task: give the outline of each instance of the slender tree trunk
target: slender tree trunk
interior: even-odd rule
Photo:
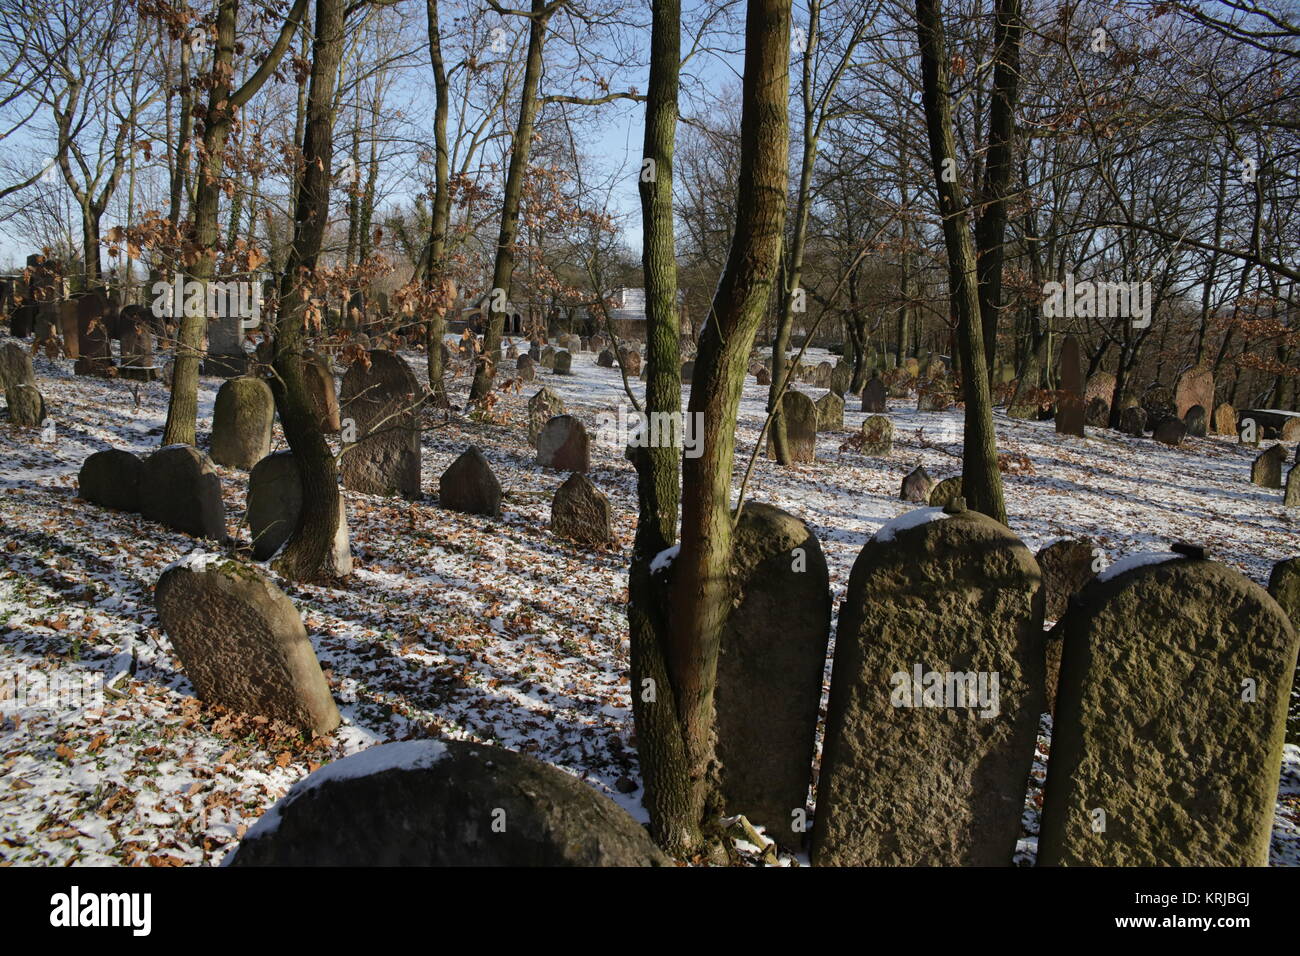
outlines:
[[[170,184],[169,220],[175,225],[180,226],[184,198],[187,193],[191,158],[191,140],[193,133],[193,116],[194,98],[190,73],[190,43],[188,37],[182,36],[179,45],[180,74],[179,113],[175,151],[175,163]]]
[[[434,408],[447,407],[442,351],[446,310],[455,306],[454,288],[447,273],[446,246],[450,215],[449,152],[447,128],[449,113],[449,87],[441,48],[438,0],[426,0],[431,65],[434,77],[436,99],[434,121],[435,155],[435,187],[431,215],[429,245],[426,257],[425,288],[436,297],[428,312],[426,343],[427,376]]]

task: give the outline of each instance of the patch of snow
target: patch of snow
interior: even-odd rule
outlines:
[[[1171,552],[1140,552],[1124,556],[1098,574],[1095,580],[1102,582],[1110,580],[1117,576],[1126,572],[1143,566],[1159,564],[1179,559],[1181,555]]]
[[[898,532],[921,526],[931,522],[941,520],[947,517],[943,509],[938,507],[923,507],[903,514],[887,522],[876,531],[873,539],[879,542],[888,542],[893,540]]]
[[[650,570],[652,574],[669,567],[673,561],[679,556],[681,548],[679,543],[660,552],[655,556],[650,565]]]
[[[218,552],[208,552],[196,547],[194,550],[167,565],[162,572],[165,573],[175,568],[184,568],[200,574],[227,557],[223,554]]]

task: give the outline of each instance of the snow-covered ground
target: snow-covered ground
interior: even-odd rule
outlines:
[[[565,475],[537,468],[526,435],[525,400],[545,383],[596,433],[599,416],[627,403],[618,370],[597,367],[593,353],[579,353],[572,378],[549,374],[501,399],[497,423],[426,415],[421,502],[346,494],[357,571],[345,589],[282,585],[301,611],[346,723],[334,736],[305,747],[293,729],[200,705],[159,627],[151,591],[163,566],[204,544],[135,516],[111,512],[75,500],[78,468],[87,455],[112,446],[146,454],[158,446],[168,400],[163,385],[73,377],[69,360],[33,359],[55,429],[53,442],[0,422],[0,698],[36,676],[109,685],[89,707],[60,708],[33,701],[0,700],[0,864],[216,864],[266,809],[313,768],[378,741],[441,736],[490,742],[537,756],[581,777],[643,819],[627,682],[626,567],[636,521],[635,477],[617,442],[593,442],[591,479],[614,501],[616,545],[608,550],[586,550],[548,532],[550,500]],[[1298,517],[1281,506],[1281,493],[1249,484],[1252,450],[1222,438],[1192,439],[1181,449],[1092,429],[1087,440],[1059,441],[1052,425],[997,416],[999,447],[1019,464],[1004,477],[1010,525],[1033,550],[1062,537],[1087,535],[1113,560],[1185,539],[1206,544],[1214,556],[1264,584],[1273,562],[1292,555]],[[912,507],[897,498],[902,478],[919,463],[937,480],[960,473],[961,412],[917,413],[914,401],[890,401],[896,441],[889,459],[869,458],[842,445],[865,417],[850,396],[844,433],[820,435],[816,463],[783,470],[759,456],[747,495],[801,515],[823,542],[838,606],[857,552],[875,530]],[[494,520],[441,510],[434,502],[439,474],[472,442],[483,450],[504,486],[503,516]],[[1300,748],[1288,745],[1272,846],[1275,864],[1300,863]],[[746,383],[737,435],[737,487],[762,426],[766,387]],[[1017,862],[1032,861],[1050,727],[1045,717]],[[229,527],[242,543],[246,474],[221,467]],[[199,413],[200,446],[205,446],[218,379],[203,379]],[[469,383],[462,367],[451,385],[453,401],[462,400]],[[424,357],[409,354],[418,377]]]

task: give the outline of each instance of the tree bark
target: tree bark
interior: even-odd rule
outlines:
[[[454,307],[454,294],[449,302],[447,294],[446,241],[450,218],[449,151],[447,127],[449,114],[449,86],[441,47],[438,0],[426,0],[431,68],[434,76],[436,100],[434,122],[435,154],[435,183],[424,281],[425,287],[435,298],[428,312],[425,340],[428,382],[432,393],[432,402],[435,408],[444,407],[448,404],[445,387],[442,351],[446,309]]]

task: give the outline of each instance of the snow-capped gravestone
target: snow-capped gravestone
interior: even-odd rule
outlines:
[[[1187,434],[1188,428],[1182,420],[1175,418],[1166,418],[1158,423],[1155,427],[1152,435],[1153,439],[1162,443],[1173,446],[1181,445]]]
[[[1177,416],[1185,419],[1190,409],[1195,405],[1207,410],[1214,407],[1215,387],[1213,371],[1209,366],[1194,366],[1181,373],[1177,379],[1175,387],[1175,408]]]
[[[15,384],[4,390],[9,413],[9,421],[13,426],[23,428],[39,428],[45,418],[45,402],[41,393],[34,384]]]
[[[393,352],[372,350],[350,365],[343,378],[340,396],[340,413],[345,444],[340,463],[343,486],[349,490],[378,495],[398,495],[413,500],[420,496],[420,421],[418,407],[423,398],[422,390],[409,365]],[[355,443],[348,443],[350,430],[355,435]]]
[[[129,512],[140,512],[140,487],[144,473],[144,464],[135,454],[119,449],[109,449],[89,455],[83,462],[78,474],[78,496],[87,502],[114,509]]]
[[[1055,420],[1055,430],[1059,434],[1084,438],[1084,416],[1086,407],[1084,401],[1084,378],[1081,354],[1077,338],[1072,335],[1067,335],[1062,345],[1060,355],[1060,374],[1058,398]]]
[[[243,470],[249,470],[269,454],[275,414],[274,398],[268,384],[260,378],[247,376],[228,379],[218,390],[214,407],[210,454],[214,463]]]
[[[1237,434],[1237,418],[1235,409],[1229,403],[1222,403],[1214,411],[1212,427],[1212,435],[1229,436]]]
[[[6,391],[13,386],[27,384],[35,384],[36,380],[30,353],[15,343],[9,341],[0,350],[0,391]]]
[[[1143,437],[1147,427],[1147,412],[1139,406],[1130,406],[1122,409],[1121,408],[1119,421],[1120,431],[1132,437]]]
[[[155,601],[160,621],[199,699],[245,713],[277,719],[319,736],[332,732],[341,720],[297,609],[271,579],[252,566],[215,555],[194,554],[167,568],[155,587]]]
[[[553,369],[553,373],[557,375],[572,375],[572,355],[568,350],[557,351],[554,357]]]
[[[818,426],[818,411],[814,402],[802,392],[787,389],[781,400],[782,417],[785,429],[787,449],[793,463],[812,463],[815,459],[816,437]],[[767,456],[772,459],[776,457],[769,428],[766,446]]]
[[[584,544],[595,545],[606,545],[613,539],[610,500],[583,474],[575,471],[558,489],[552,502],[550,527],[553,533]]]
[[[876,414],[883,414],[887,409],[886,399],[887,393],[885,385],[878,375],[874,374],[865,385],[862,392],[861,411]]]
[[[228,862],[232,866],[667,866],[670,862],[626,811],[579,779],[537,759],[497,747],[454,740],[415,740],[378,745],[323,767],[299,782],[250,829]]]
[[[903,515],[878,530],[856,559],[840,611],[811,858],[815,865],[1010,865],[1019,837],[1025,790],[1044,701],[1043,596],[1041,574],[1032,554],[1008,528],[980,513],[960,509],[960,502],[947,510],[924,508]]]
[[[478,447],[470,446],[441,475],[439,481],[439,503],[442,507],[462,513],[495,516],[500,516],[501,486],[490,465]]]
[[[817,420],[817,432],[835,432],[843,430],[845,403],[841,395],[832,390],[830,390],[816,402]]]
[[[219,477],[209,457],[190,445],[179,444],[163,447],[145,459],[139,487],[140,512],[145,517],[179,531],[221,542],[226,540],[225,515]]]
[[[871,456],[884,457],[891,453],[892,447],[893,426],[891,420],[883,415],[871,415],[864,420],[860,428],[863,439],[862,450],[863,454]]]
[[[578,418],[568,415],[560,415],[549,419],[538,437],[536,461],[539,466],[563,471],[586,472],[590,467],[589,439],[585,427]]]
[[[334,375],[328,357],[308,352],[303,358],[302,369],[305,384],[315,410],[321,430],[327,434],[335,434],[341,430],[340,410]]]
[[[1204,408],[1199,405],[1194,405],[1186,412],[1183,422],[1186,427],[1187,436],[1202,438],[1206,437],[1207,432],[1206,413]]]
[[[1286,458],[1286,450],[1284,445],[1276,444],[1258,456],[1252,464],[1251,475],[1252,484],[1267,488],[1282,488],[1281,470]]]
[[[934,484],[933,480],[925,470],[923,466],[918,466],[905,477],[902,483],[900,494],[900,500],[921,504],[928,503],[930,494]]]
[[[1094,575],[1093,565],[1096,558],[1092,542],[1086,539],[1077,540],[1063,539],[1046,546],[1035,555],[1043,577],[1045,596],[1045,620],[1059,620],[1067,608],[1070,597],[1078,592]]]
[[[1141,554],[1115,563],[1081,591],[1062,620],[1063,646],[1055,720],[1038,849],[1039,865],[1168,866],[1266,866],[1280,772],[1287,705],[1296,663],[1297,635],[1285,612],[1264,590],[1227,565],[1173,554]]]
[[[951,504],[958,498],[962,496],[962,477],[954,476],[942,480],[935,484],[929,493],[928,504],[931,507],[943,508]]]
[[[720,783],[728,814],[742,814],[788,848],[802,846],[832,607],[827,565],[817,539],[801,519],[766,503],[746,503],[734,534],[731,577],[735,598],[720,641],[715,702]]]
[[[265,457],[254,466],[250,474],[247,498],[247,520],[253,544],[253,556],[255,560],[266,561],[276,554],[289,539],[297,525],[301,512],[303,499],[300,473],[292,453],[286,450]]]
[[[559,396],[547,387],[543,387],[529,399],[527,404],[528,416],[528,432],[529,444],[536,447],[540,435],[548,422],[553,418],[565,414],[565,407]]]

